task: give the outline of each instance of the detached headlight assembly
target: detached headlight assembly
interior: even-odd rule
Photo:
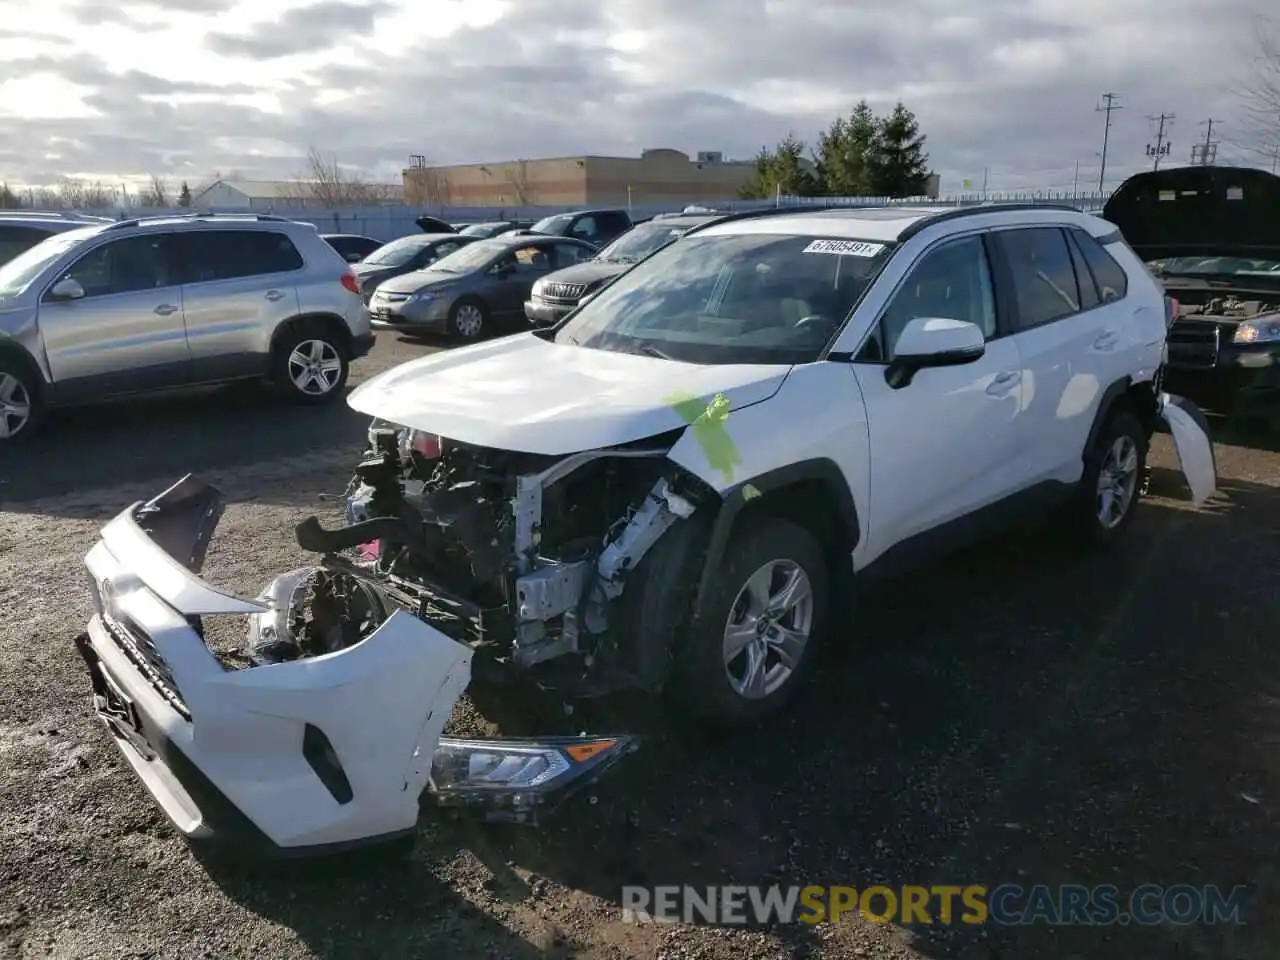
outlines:
[[[432,760],[430,796],[438,807],[470,808],[488,820],[535,823],[539,813],[557,805],[581,788],[591,784],[618,760],[637,749],[638,743],[632,736],[547,738],[538,740],[477,740],[441,738]]]
[[[1243,322],[1238,326],[1233,337],[1233,342],[1237,344],[1245,344],[1275,342],[1280,341],[1280,314],[1273,314],[1267,316],[1254,318]]]

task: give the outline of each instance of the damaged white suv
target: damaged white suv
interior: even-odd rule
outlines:
[[[625,752],[625,738],[512,748],[441,740],[440,728],[475,664],[498,678],[528,678],[578,697],[632,687],[674,690],[685,707],[720,724],[756,721],[798,691],[826,630],[851,609],[853,589],[873,573],[982,528],[1012,507],[1060,501],[1076,534],[1106,543],[1126,530],[1140,497],[1148,441],[1167,403],[1157,384],[1168,318],[1163,292],[1110,223],[1066,207],[988,206],[946,210],[900,207],[736,214],[705,224],[641,262],[554,327],[424,357],[366,381],[348,402],[375,419],[348,497],[346,526],[326,530],[314,517],[297,527],[298,543],[319,555],[315,566],[283,575],[254,600],[232,598],[199,579],[200,557],[218,513],[216,492],[193,480],[116,518],[87,560],[101,609],[81,643],[126,754],[160,735],[177,750],[157,751],[169,779],[175,762],[279,844],[328,842],[402,828],[420,794],[530,794]],[[249,615],[249,652],[259,666],[226,672],[201,645],[197,617],[211,612]],[[164,802],[155,769],[134,762]]]

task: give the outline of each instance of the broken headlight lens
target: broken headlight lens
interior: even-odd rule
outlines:
[[[441,806],[478,808],[495,819],[532,821],[537,810],[558,803],[579,788],[594,782],[599,775],[638,746],[633,737],[556,737],[542,740],[476,740],[441,738],[433,758],[431,774],[431,797]]]

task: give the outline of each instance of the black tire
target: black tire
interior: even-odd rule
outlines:
[[[345,341],[333,326],[319,322],[307,322],[293,327],[279,337],[273,352],[271,382],[291,402],[307,405],[315,405],[327,403],[342,395],[349,373],[350,356]],[[326,387],[323,391],[314,392],[304,388],[294,377],[299,374],[299,362],[302,358],[294,355],[302,347],[305,355],[315,362],[317,355],[324,368],[312,372],[317,375],[323,375]],[[331,376],[333,370],[330,364],[337,360],[336,379]],[[313,387],[319,387],[314,378],[311,382]],[[317,345],[308,350],[308,344]]]
[[[1084,458],[1085,468],[1067,517],[1069,529],[1083,545],[1090,547],[1107,547],[1119,540],[1132,523],[1143,494],[1149,439],[1140,419],[1127,409],[1120,409],[1110,414]],[[1102,520],[1102,499],[1098,490],[1099,478],[1112,450],[1124,439],[1128,440],[1136,454],[1136,466],[1132,481],[1132,491],[1128,496],[1121,514],[1109,525]],[[1130,488],[1126,479],[1125,489]]]
[[[491,323],[490,312],[484,302],[475,297],[464,297],[454,303],[447,317],[450,337],[466,341],[477,341],[490,329]],[[476,326],[471,322],[472,317],[480,322]]]
[[[830,617],[830,577],[821,545],[806,529],[791,522],[767,516],[742,519],[725,552],[722,566],[713,572],[700,603],[696,606],[675,652],[670,693],[678,697],[680,707],[702,721],[721,727],[737,727],[754,724],[784,708],[807,681]],[[750,577],[768,565],[779,560],[803,571],[809,582],[812,600],[809,637],[790,672],[773,691],[753,699],[735,690],[730,674],[743,675],[745,653],[725,664],[725,630]],[[766,662],[777,668],[776,652],[770,652]]]
[[[23,358],[0,353],[0,445],[24,443],[38,432],[44,418],[43,384],[32,364]],[[26,411],[24,417],[20,412],[23,407]]]

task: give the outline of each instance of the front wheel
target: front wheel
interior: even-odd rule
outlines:
[[[821,545],[806,529],[788,521],[767,517],[749,520],[733,537],[725,553],[724,567],[714,572],[675,659],[676,691],[692,713],[716,725],[737,726],[756,722],[780,710],[806,682],[830,613],[829,576]]]
[[[0,443],[17,443],[25,440],[34,434],[39,424],[43,410],[39,386],[28,365],[0,356]]]
[[[1085,456],[1085,468],[1070,518],[1073,529],[1089,546],[1106,546],[1116,541],[1131,524],[1141,497],[1148,449],[1148,437],[1140,420],[1128,410],[1120,410],[1110,416]]]
[[[473,298],[466,298],[455,303],[449,313],[449,331],[455,337],[469,341],[478,339],[488,326],[488,312],[483,303]]]
[[[349,362],[347,352],[342,341],[326,328],[309,326],[285,335],[276,350],[273,382],[293,402],[305,404],[318,404],[328,402],[340,394],[349,374]]]

